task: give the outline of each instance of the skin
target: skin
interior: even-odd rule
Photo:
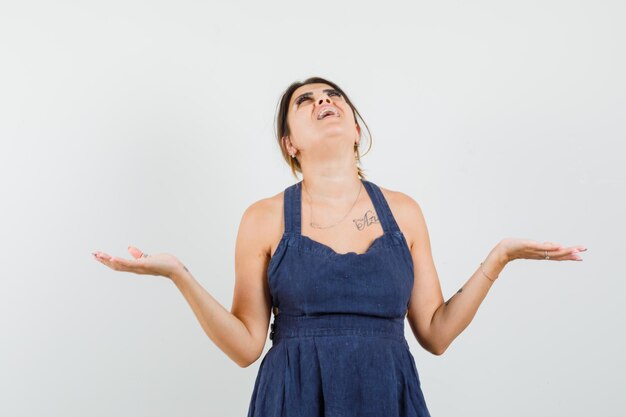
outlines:
[[[325,84],[310,84],[298,88],[291,97],[288,116],[291,136],[282,138],[283,145],[289,154],[295,154],[301,164],[304,188],[302,195],[302,234],[340,253],[364,253],[383,232],[374,207],[358,178],[353,147],[358,142],[360,131],[349,106],[343,98],[325,90],[332,87]],[[167,277],[173,282],[185,297],[205,332],[214,343],[241,367],[247,367],[259,358],[266,343],[271,315],[271,300],[266,273],[268,264],[283,234],[283,191],[273,196],[254,202],[244,211],[238,230],[235,253],[235,285],[231,311],[227,310],[198,283],[188,269],[173,255],[161,253],[143,257],[140,249],[129,246],[130,259],[114,257],[99,251],[93,253],[95,259],[114,270]],[[414,285],[406,316],[414,335],[422,347],[436,355],[441,355],[458,335],[469,325],[490,288],[508,263],[517,259],[543,260],[546,250],[552,261],[582,260],[579,254],[587,249],[581,245],[566,247],[556,243],[509,237],[500,240],[483,260],[483,267],[478,266],[463,286],[445,302],[432,256],[428,231],[420,205],[407,194],[380,187],[407,242],[414,262]],[[333,104],[339,112],[339,116],[317,121],[317,111],[324,104]],[[296,97],[305,92],[311,92],[311,97],[297,104]],[[337,225],[324,229],[310,227],[311,220],[323,226]]]

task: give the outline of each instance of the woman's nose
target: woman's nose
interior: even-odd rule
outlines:
[[[327,103],[331,103],[331,101],[329,97],[327,96],[320,98],[318,102],[319,105],[323,104],[325,100]]]

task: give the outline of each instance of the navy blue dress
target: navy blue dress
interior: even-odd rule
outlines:
[[[338,254],[330,247],[301,234],[301,199],[302,181],[286,188],[284,194],[284,213],[285,231],[268,266],[268,281],[275,315],[270,334],[273,343],[260,364],[249,406],[248,417],[430,417],[421,388],[417,369],[404,334],[404,322],[414,281],[412,256],[406,242],[379,187],[366,180],[361,180],[373,204],[384,233],[374,241],[365,253]]]

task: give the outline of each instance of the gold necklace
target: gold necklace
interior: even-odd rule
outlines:
[[[309,197],[310,215],[311,220],[309,225],[313,228],[320,229],[327,229],[333,227],[343,221],[347,216],[353,208],[358,200],[363,186],[362,182],[359,180],[360,184],[359,191],[355,200],[353,204],[343,217],[336,223],[329,226],[320,226],[316,223],[313,222],[313,214],[311,202],[312,200],[310,195],[307,190],[304,186],[304,181],[302,184],[305,191]]]

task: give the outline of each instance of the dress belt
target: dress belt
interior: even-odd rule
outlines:
[[[404,332],[404,317],[382,317],[354,314],[324,314],[312,316],[294,316],[283,314],[279,314],[274,317],[274,321],[271,325],[270,339],[277,343],[278,339],[299,337],[356,335],[385,337],[406,343]]]
[[[279,310],[278,307],[274,306],[272,307],[274,308],[272,308],[274,316],[277,316],[279,314]],[[408,308],[405,312],[405,317],[406,317],[408,313]]]

